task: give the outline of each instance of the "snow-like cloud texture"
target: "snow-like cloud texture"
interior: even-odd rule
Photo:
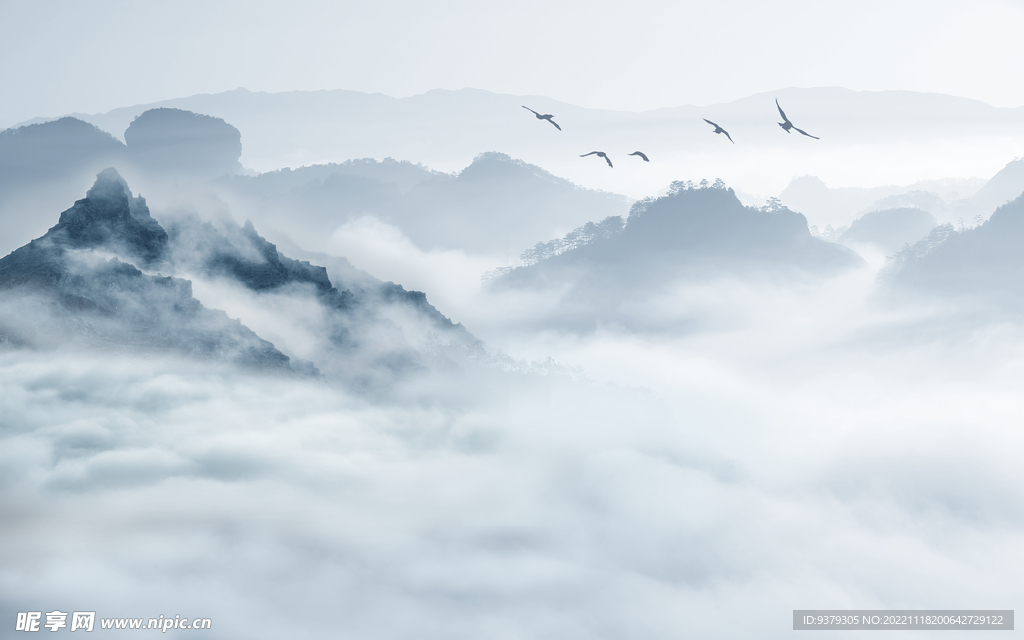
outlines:
[[[1019,421],[1024,358],[1017,325],[962,317],[956,308],[882,306],[873,296],[872,274],[867,269],[827,283],[755,287],[734,283],[684,288],[647,309],[669,323],[692,306],[719,310],[734,323],[692,331],[630,332],[606,326],[587,333],[520,330],[513,314],[480,313],[481,332],[504,336],[513,356],[582,365],[585,377],[554,366],[530,374],[521,366],[464,363],[410,379],[385,401],[345,390],[330,381],[244,374],[205,363],[8,349],[0,352],[0,498],[3,510],[0,591],[4,620],[23,610],[96,610],[101,617],[212,617],[211,638],[398,638],[778,637],[789,634],[793,608],[1012,608],[1019,597],[1024,523]],[[255,313],[252,299],[197,282],[196,295],[209,307],[216,293],[243,315]],[[478,305],[533,304],[483,296]],[[443,274],[453,263],[423,259]],[[259,320],[273,333],[272,313]]]

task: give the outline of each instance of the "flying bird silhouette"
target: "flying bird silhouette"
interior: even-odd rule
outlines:
[[[812,135],[811,135],[800,129],[795,127],[787,117],[776,99],[777,108],[784,121],[783,123],[778,123],[779,126],[789,134],[791,129],[795,130],[804,135],[816,139],[821,139]]]
[[[604,158],[607,163],[609,167],[613,168],[613,165],[611,161],[604,152],[600,151],[594,151],[589,153],[581,155],[580,157],[585,157],[591,155],[595,155],[595,154],[599,157]]]
[[[719,134],[724,133],[730,141],[734,144],[734,142],[728,132],[719,125],[705,118],[704,121],[714,126],[715,128],[714,134]]]
[[[634,152],[627,155],[634,156],[638,156],[644,160],[642,161],[649,162],[649,160],[647,156],[643,153],[639,151]]]
[[[546,120],[549,122],[559,130],[561,130],[561,128],[558,124],[553,121],[553,115],[549,114],[541,114],[525,106],[522,107],[528,110],[535,114],[537,119]]]

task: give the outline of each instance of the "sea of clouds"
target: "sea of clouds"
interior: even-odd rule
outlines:
[[[574,638],[779,637],[790,634],[793,608],[1012,608],[1022,593],[1024,502],[1020,454],[1024,345],[1017,320],[953,302],[896,302],[880,294],[873,265],[830,281],[677,281],[635,313],[651,320],[640,330],[602,324],[584,332],[535,324],[559,293],[480,293],[478,281],[487,260],[463,253],[418,250],[395,229],[365,218],[342,227],[321,246],[380,277],[429,291],[431,301],[487,342],[489,357],[472,357],[416,334],[407,337],[425,352],[438,354],[430,369],[389,382],[388,394],[353,390],[329,375],[312,379],[251,373],[207,362],[79,349],[0,347],[0,615],[12,622],[17,611],[97,611],[98,617],[209,617],[208,638]],[[304,358],[318,359],[317,314],[286,291],[269,296],[193,277],[195,295]]]

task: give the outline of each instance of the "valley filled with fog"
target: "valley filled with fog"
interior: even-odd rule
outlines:
[[[437,141],[456,125],[424,106],[410,125],[400,104],[379,118],[401,121],[393,140],[371,124],[357,131],[333,124],[322,149],[306,144],[324,123],[291,111],[292,132],[270,136],[288,103],[246,112],[238,92],[85,119],[50,120],[0,132],[0,425],[0,612],[94,610],[102,617],[198,616],[214,619],[209,638],[736,638],[788,636],[794,609],[1014,609],[1024,565],[1024,436],[1019,425],[1024,403],[1024,162],[1009,152],[1024,121],[1019,112],[930,94],[859,95],[849,109],[878,108],[807,158],[790,162],[791,149],[760,178],[742,181],[788,140],[751,133],[753,150],[723,173],[722,150],[686,149],[666,169],[652,151],[651,176],[618,153],[614,171],[595,158],[542,161],[570,148],[558,141],[527,157],[528,138],[484,116],[449,148]],[[556,105],[582,125],[611,125],[616,144],[665,123],[700,121],[691,107],[629,115]],[[864,137],[859,126],[898,131],[903,113],[924,103],[947,107],[895,142]],[[825,112],[846,95],[836,89],[782,94]],[[507,104],[513,121],[522,98],[475,92],[460,110]],[[723,109],[754,129],[762,95]],[[932,151],[965,137],[965,158],[944,164]],[[931,154],[935,163],[876,179],[884,170]],[[979,130],[994,110],[1007,124],[997,141]],[[962,117],[968,124],[943,140],[931,135]],[[345,96],[355,113],[381,96]],[[838,184],[800,171],[815,163]],[[414,145],[404,127],[434,132]],[[811,116],[805,126],[829,131],[830,120]]]

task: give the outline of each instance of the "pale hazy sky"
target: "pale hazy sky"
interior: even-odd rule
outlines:
[[[631,110],[720,102],[783,87],[839,86],[863,90],[902,89],[940,92],[979,99],[997,106],[1024,106],[1024,57],[1019,50],[1019,34],[1024,33],[1024,0],[860,0],[840,3],[811,0],[693,2],[598,0],[524,0],[493,2],[467,0],[346,2],[309,0],[284,3],[251,0],[150,2],[114,0],[0,0],[0,128],[37,116],[106,111],[116,107],[243,87],[256,91],[349,89],[407,96],[438,88],[474,87],[505,93],[544,95],[583,106]]]

